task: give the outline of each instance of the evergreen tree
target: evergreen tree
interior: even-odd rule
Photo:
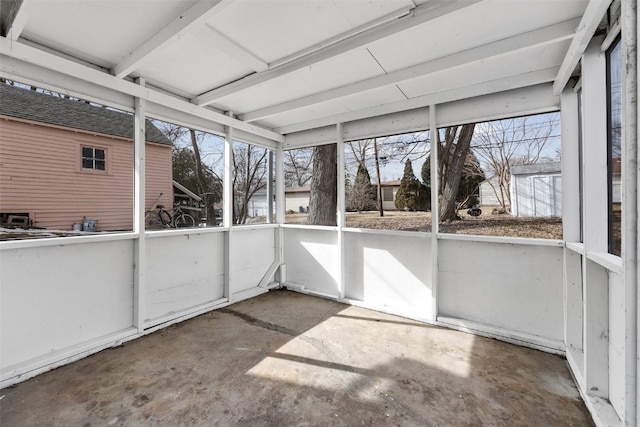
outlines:
[[[467,156],[464,165],[461,178],[456,197],[456,201],[461,204],[460,207],[469,207],[478,203],[476,195],[480,184],[485,180],[485,176],[482,170],[479,162],[473,152],[470,151]],[[427,157],[421,169],[421,177],[430,192],[431,185],[430,166],[430,157]]]
[[[408,158],[405,164],[404,172],[400,187],[397,193],[395,202],[396,208],[403,210],[410,210],[414,211],[421,210],[428,210],[430,207],[430,196],[426,186],[421,183],[415,176],[411,162]]]
[[[358,168],[354,183],[349,189],[347,200],[349,209],[358,211],[359,212],[370,210],[374,210],[376,207],[375,194],[375,190],[371,183],[371,179],[367,168],[360,164]]]

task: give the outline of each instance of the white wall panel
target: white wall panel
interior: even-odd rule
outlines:
[[[409,235],[394,235],[363,231],[361,232],[346,232],[346,298],[362,301],[366,305],[404,314],[410,317],[430,318],[432,316],[431,287],[431,238],[423,234]]]
[[[439,246],[439,315],[467,320],[506,330],[532,335],[558,343],[564,342],[563,297],[563,251],[562,247],[470,241],[441,240]]]
[[[244,229],[237,227],[232,231],[231,262],[231,290],[232,294],[244,291],[248,289],[257,287],[260,282],[274,262],[275,246],[275,234],[278,230],[271,227]]]
[[[624,277],[620,274],[611,272],[609,275],[609,382],[609,400],[621,419],[625,411],[625,362],[625,300]]]
[[[219,299],[223,297],[224,259],[224,234],[221,232],[199,234],[169,234],[146,239],[146,293],[144,297],[145,305],[144,309],[145,320],[152,327],[154,319],[162,318],[170,313],[177,312]]]
[[[111,334],[131,327],[133,320],[133,242],[128,240],[75,244],[2,250],[0,270],[0,357],[3,372],[9,367]]]
[[[306,291],[317,292],[338,297],[339,293],[340,261],[338,242],[338,235],[336,230],[321,228],[286,228],[282,229],[284,234],[284,257],[286,265],[286,282],[304,286]]]

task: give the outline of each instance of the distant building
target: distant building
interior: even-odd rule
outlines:
[[[386,181],[381,183],[382,191],[383,210],[397,210],[395,203],[396,196],[398,191],[400,187],[401,180],[393,180],[391,181]]]
[[[523,165],[511,165],[511,178],[510,185],[511,189],[512,215],[517,216],[562,216],[562,200],[561,167],[560,162]]]
[[[496,191],[500,192],[498,180],[497,176],[494,176],[482,182],[479,187],[479,203],[482,207],[487,208],[497,208],[501,207],[500,200],[496,194]],[[506,208],[508,209],[511,207],[508,203],[507,197],[505,197],[505,202],[507,202]]]
[[[133,229],[134,117],[130,114],[0,83],[0,156],[2,163],[0,170],[0,216],[4,223],[10,217],[27,217],[29,223],[36,227],[51,229],[69,230],[85,218],[97,220],[97,231],[116,230],[129,230]],[[171,207],[173,203],[172,164],[172,143],[148,120],[146,126],[146,209],[150,209],[160,197],[158,203]]]
[[[291,187],[285,189],[285,211],[290,212],[292,211],[296,213],[307,212],[308,210],[310,198],[310,186],[304,186],[302,187]]]

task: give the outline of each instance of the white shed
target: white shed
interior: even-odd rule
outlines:
[[[511,180],[510,185],[511,189],[512,211],[513,216],[562,216],[562,191],[560,162],[550,162],[552,163],[521,165],[515,165],[511,167]]]

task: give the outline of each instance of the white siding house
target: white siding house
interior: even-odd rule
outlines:
[[[484,181],[480,184],[479,191],[479,202],[481,206],[486,207],[497,207],[502,206],[496,194],[496,191],[499,191],[498,178],[495,176]],[[506,207],[509,208],[508,204]]]

